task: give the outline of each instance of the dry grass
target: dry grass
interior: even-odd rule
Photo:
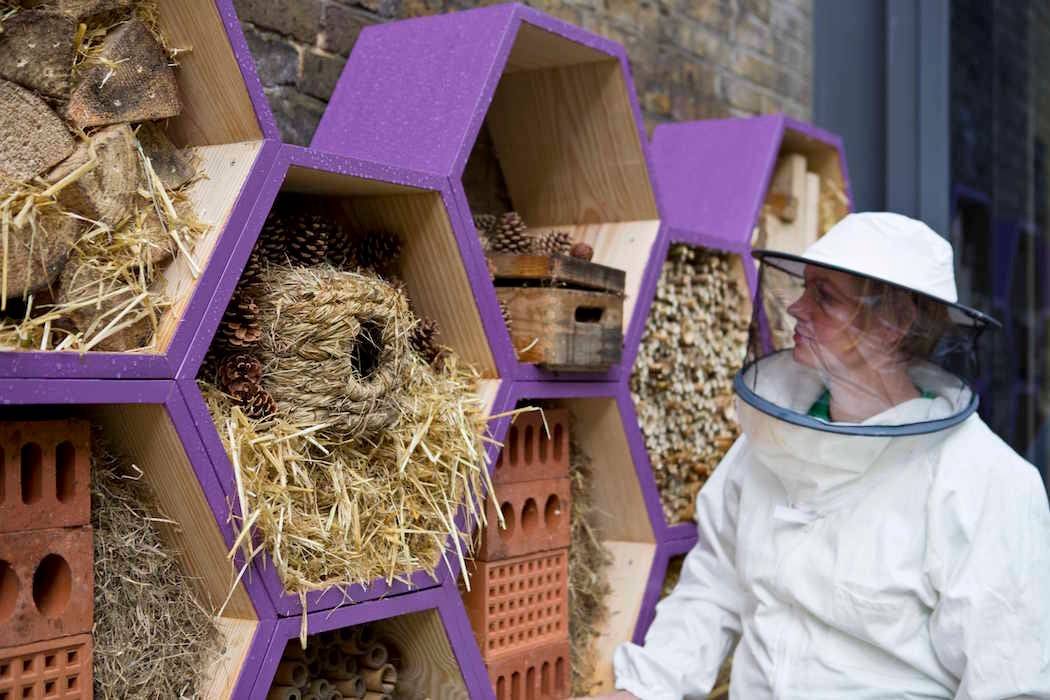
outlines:
[[[112,455],[98,432],[93,436],[92,493],[92,516],[95,568],[94,653],[93,664],[95,698],[197,698],[203,671],[220,651],[221,640],[210,613],[194,595],[195,588],[160,535],[157,523],[171,524],[159,511],[138,467]]]
[[[24,313],[18,318],[0,318],[0,348],[30,350],[150,349],[160,316],[171,303],[156,284],[160,269],[154,262],[158,257],[157,246],[167,247],[191,260],[190,249],[207,228],[196,219],[186,199],[186,185],[178,190],[165,190],[151,164],[139,147],[144,186],[139,190],[135,212],[120,222],[90,221],[59,208],[54,196],[97,164],[94,154],[83,167],[53,185],[0,181],[0,231],[3,247],[0,253],[0,312],[6,307],[7,290],[15,286],[14,270],[9,270],[6,248],[9,234],[16,227],[30,226],[30,247],[44,233],[41,229],[49,216],[60,215],[80,220],[82,228],[66,263],[57,300],[41,304],[30,294],[25,299]],[[159,240],[156,225],[162,230]]]
[[[429,366],[408,347],[407,334],[417,322],[398,293],[378,277],[323,268],[281,268],[266,275],[259,317],[268,330],[257,353],[265,360],[262,386],[279,399],[277,415],[252,421],[230,397],[203,381],[202,389],[235,470],[239,511],[237,548],[250,560],[264,550],[270,555],[286,590],[300,596],[332,586],[408,579],[409,574],[420,569],[432,573],[445,557],[450,536],[461,568],[472,547],[464,514],[475,521],[484,522],[481,494],[491,491],[485,449],[487,417],[475,390],[476,374],[459,366],[451,352],[439,371]],[[367,373],[344,360],[362,355],[361,343],[376,343]],[[375,424],[363,419],[369,402],[392,414]],[[363,319],[381,330],[363,335]],[[333,411],[323,409],[323,392],[328,392]],[[305,383],[313,384],[310,397],[300,397]],[[345,402],[357,391],[362,405]]]
[[[570,424],[571,532],[569,559],[569,632],[571,645],[572,695],[589,695],[592,689],[591,682],[598,661],[594,644],[609,613],[607,598],[611,592],[607,571],[613,560],[611,554],[601,541],[593,524],[594,506],[589,485],[593,478],[590,457],[584,452],[575,438],[575,427]]]

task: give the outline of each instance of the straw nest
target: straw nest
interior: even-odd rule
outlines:
[[[479,500],[488,484],[484,407],[474,391],[477,377],[448,352],[439,369],[430,366],[409,348],[407,337],[417,323],[401,294],[376,275],[340,271],[327,267],[298,268],[276,267],[267,271],[253,291],[265,316],[258,356],[265,358],[262,386],[277,397],[277,412],[262,419],[250,419],[231,397],[202,380],[202,388],[235,470],[240,516],[235,523],[240,532],[237,544],[249,560],[263,550],[269,553],[286,590],[301,595],[334,585],[367,584],[375,579],[404,580],[415,570],[435,571],[451,535],[460,563],[472,544],[459,510],[484,522]]]
[[[598,661],[595,642],[600,633],[599,628],[607,619],[609,612],[607,599],[612,590],[608,581],[608,569],[612,562],[612,555],[602,542],[593,523],[595,512],[590,486],[593,475],[590,458],[573,438],[575,431],[570,423],[571,533],[569,556],[569,631],[571,647],[572,691],[573,696],[590,694],[593,689],[592,682]]]
[[[158,532],[158,523],[171,524],[157,509],[139,468],[112,455],[97,431],[93,438],[92,491],[92,520],[95,564],[93,656],[94,692],[96,698],[198,698],[203,672],[221,651],[221,639],[210,614],[195,597],[193,585]]]
[[[630,386],[665,515],[671,523],[692,519],[697,493],[738,435],[732,381],[745,356],[749,321],[749,302],[743,282],[735,277],[731,255],[677,244],[671,248],[661,274],[630,381]]]

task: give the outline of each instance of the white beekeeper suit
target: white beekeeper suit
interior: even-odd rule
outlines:
[[[696,511],[700,541],[685,559],[679,584],[659,606],[643,646],[624,644],[615,653],[616,686],[646,700],[707,697],[723,659],[735,649],[730,689],[732,698],[1050,698],[1050,517],[1045,490],[1037,472],[991,432],[974,412],[977,399],[960,377],[934,363],[918,362],[907,371],[922,397],[900,403],[858,424],[814,426],[806,412],[825,389],[821,372],[802,367],[789,352],[774,352],[746,365],[736,379],[742,434],[699,494]],[[981,314],[957,305],[950,246],[921,223],[894,214],[851,215],[802,255],[762,262],[800,275],[803,264],[846,268],[917,291],[951,305],[951,318],[963,327],[981,322]]]

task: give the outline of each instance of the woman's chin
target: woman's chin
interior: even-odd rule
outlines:
[[[806,367],[811,368],[815,367],[816,363],[812,353],[803,343],[796,344],[792,350],[793,358],[795,362]]]

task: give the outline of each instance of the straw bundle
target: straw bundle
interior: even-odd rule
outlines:
[[[270,554],[286,590],[300,594],[336,585],[367,584],[378,577],[392,582],[420,569],[432,572],[443,558],[448,537],[452,536],[461,562],[470,540],[457,514],[464,505],[470,517],[485,520],[478,500],[488,482],[484,408],[474,391],[476,375],[460,367],[451,353],[438,371],[412,352],[407,339],[417,321],[389,285],[376,276],[318,268],[276,268],[264,273],[260,309],[267,309],[266,338],[260,343],[264,369],[262,385],[278,397],[276,414],[260,420],[251,420],[232,398],[204,381],[201,386],[236,472],[240,512],[238,545],[249,560],[263,548]]]
[[[611,591],[607,571],[612,562],[612,555],[602,542],[593,524],[594,508],[590,486],[593,475],[590,458],[574,438],[575,430],[570,423],[571,535],[568,566],[569,570],[568,605],[569,609],[569,632],[571,647],[572,692],[574,696],[589,695],[593,689],[591,682],[598,661],[594,644],[600,633],[599,629],[609,614],[607,599]]]
[[[296,267],[272,266],[261,274],[259,283],[247,289],[258,305],[257,320],[264,330],[256,355],[262,363],[265,386],[283,410],[283,417],[293,424],[324,425],[328,435],[355,436],[391,427],[399,418],[402,393],[412,371],[414,354],[410,344],[411,332],[416,323],[404,296],[374,276],[340,271],[330,267]]]
[[[95,698],[198,698],[203,671],[220,651],[221,641],[211,615],[194,596],[195,589],[158,532],[157,523],[171,523],[158,513],[151,493],[137,467],[113,456],[97,432],[93,437],[92,492],[92,518],[95,565],[93,655],[94,692]]]

